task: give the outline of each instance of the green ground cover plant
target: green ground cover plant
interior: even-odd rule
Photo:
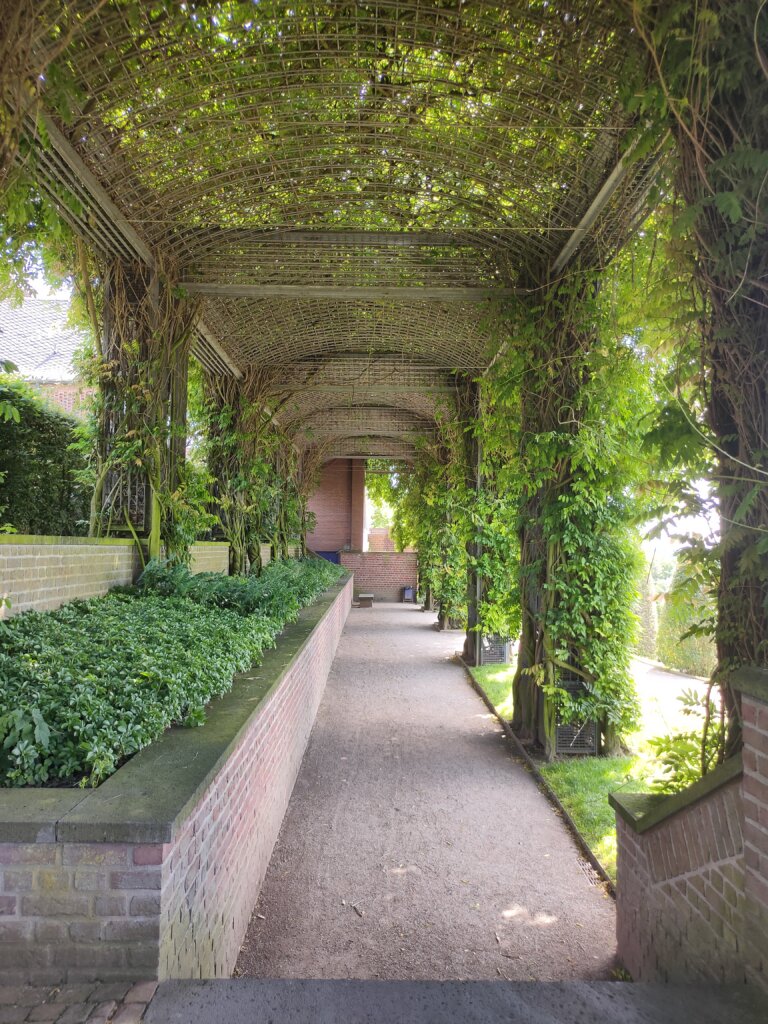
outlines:
[[[268,565],[258,579],[245,579],[233,587],[226,577],[206,573],[194,578],[186,570],[151,564],[140,586],[114,591],[105,597],[73,602],[48,613],[26,612],[0,626],[0,784],[6,787],[57,783],[98,784],[115,771],[125,759],[153,741],[172,724],[198,725],[204,721],[206,704],[231,688],[233,674],[249,667],[274,643],[283,626],[341,575],[339,567],[314,559]]]

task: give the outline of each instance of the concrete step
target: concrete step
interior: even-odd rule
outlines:
[[[768,1001],[756,990],[745,986],[733,987],[657,985],[616,982],[512,983],[503,982],[369,981],[232,979],[217,981],[174,981],[161,983],[144,1019],[145,1024],[497,1024],[693,1024],[768,1024]]]

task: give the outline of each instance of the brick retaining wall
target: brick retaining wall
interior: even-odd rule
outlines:
[[[11,605],[0,608],[0,619],[30,609],[40,611],[52,610],[73,599],[101,596],[114,586],[132,584],[141,569],[134,542],[110,538],[88,538],[8,535],[0,537],[0,595],[10,600]],[[194,544],[192,548],[192,571],[228,572],[228,544],[220,542]]]
[[[617,934],[619,958],[636,981],[741,983],[748,980],[768,989],[768,684],[762,670],[743,670],[735,676],[742,695],[744,749],[742,757],[731,760],[682,793],[666,798],[648,794],[611,794],[611,802],[617,812],[618,868],[617,893]]]
[[[417,556],[415,552],[397,552],[341,552],[340,563],[354,573],[354,592],[372,592],[377,600],[390,601],[400,600],[402,588],[408,586],[416,588],[418,569]]]
[[[96,790],[2,790],[0,798],[0,983],[54,984],[146,978],[221,977],[231,973],[277,837],[351,601],[350,578],[332,590],[284,631],[275,650],[266,653],[262,665],[237,677],[231,692],[212,705],[206,725],[199,729],[173,729],[137,755]]]
[[[0,615],[11,615],[30,609],[41,611],[54,609],[70,600],[104,595],[111,587],[132,583],[139,568],[139,561],[133,541],[62,537],[32,537],[8,535],[0,538],[0,594],[11,600],[11,607],[0,608]]]
[[[225,542],[199,542],[192,545],[190,569],[191,573],[210,572],[229,573],[229,544]]]
[[[744,816],[743,821],[745,888],[745,909],[744,946],[748,966],[747,977],[768,991],[768,673],[764,669],[762,682],[753,676],[751,683],[744,681],[742,692],[742,710],[744,749],[743,802]]]

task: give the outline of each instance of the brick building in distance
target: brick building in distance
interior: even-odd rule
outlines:
[[[16,366],[20,375],[52,405],[64,413],[80,417],[85,414],[85,405],[93,389],[85,387],[79,379],[73,362],[75,354],[88,342],[83,332],[68,324],[69,300],[53,298],[28,298],[18,307],[6,301],[0,302],[0,361],[8,360]]]
[[[414,551],[396,552],[388,537],[388,531],[374,530],[367,536],[373,543],[366,543],[365,458],[336,458],[323,465],[318,488],[309,502],[309,510],[316,515],[316,529],[307,535],[307,547],[355,572],[355,593],[372,593],[377,601],[400,601],[405,588],[417,589],[417,557]]]

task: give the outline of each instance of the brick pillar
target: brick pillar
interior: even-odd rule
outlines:
[[[743,793],[744,818],[743,827],[745,879],[745,911],[744,948],[748,979],[768,990],[768,668],[747,668],[736,671],[733,683],[734,688],[741,693],[743,725]]]
[[[350,545],[351,551],[362,551],[364,539],[365,497],[365,460],[359,459],[351,459],[351,524]]]

